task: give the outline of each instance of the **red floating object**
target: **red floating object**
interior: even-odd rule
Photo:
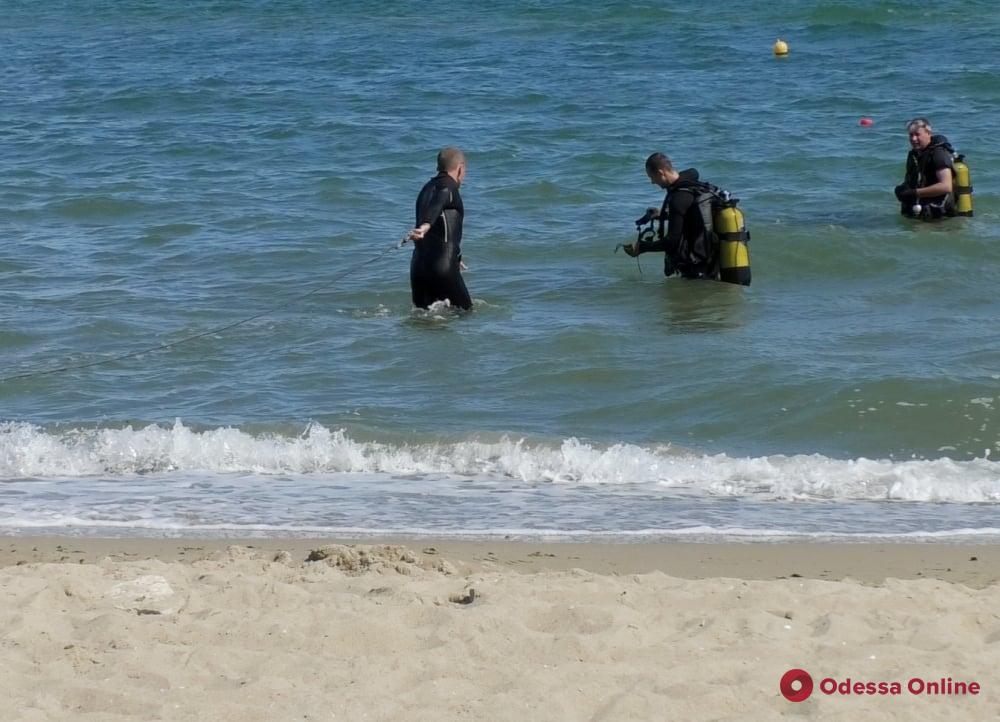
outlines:
[[[859,120],[859,125],[866,127],[872,126],[874,121],[870,118],[864,117]]]

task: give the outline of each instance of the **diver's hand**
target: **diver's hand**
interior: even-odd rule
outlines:
[[[639,218],[635,221],[636,226],[639,227],[659,218],[659,209],[655,207],[648,207],[644,215]]]
[[[632,243],[630,244],[624,244],[622,247],[625,253],[631,257],[636,257],[640,255],[640,251],[637,243]]]
[[[915,189],[909,188],[903,185],[900,185],[895,188],[895,194],[898,200],[904,205],[909,206],[915,204],[918,199],[917,191]]]
[[[414,241],[422,240],[426,234],[430,229],[430,224],[425,223],[420,226],[411,230],[408,235],[408,239]]]

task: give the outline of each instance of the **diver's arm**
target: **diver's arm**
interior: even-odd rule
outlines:
[[[451,189],[444,187],[438,189],[430,201],[421,212],[419,219],[421,226],[428,225],[428,230],[440,216],[443,211],[445,206],[451,199]]]
[[[445,206],[451,198],[451,191],[447,188],[439,188],[426,206],[420,212],[418,225],[410,232],[409,237],[412,240],[421,240],[426,234],[443,211]]]
[[[914,151],[912,149],[907,156],[904,172],[904,177],[901,185],[905,188],[913,188],[917,186],[918,168],[918,161]]]
[[[934,197],[944,195],[952,192],[953,186],[952,172],[950,168],[945,167],[937,170],[936,175],[937,181],[935,184],[916,189],[917,198],[926,197]]]
[[[694,202],[693,193],[683,192],[674,193],[670,198],[667,230],[664,240],[664,250],[670,255],[676,254],[683,238],[683,229],[685,216]]]

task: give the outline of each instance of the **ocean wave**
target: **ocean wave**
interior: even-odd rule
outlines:
[[[316,526],[297,524],[182,523],[168,520],[97,520],[74,515],[49,514],[45,519],[0,519],[0,531],[67,536],[175,538],[306,538],[384,539],[390,537],[466,540],[501,539],[514,541],[631,543],[655,541],[769,543],[799,542],[814,543],[900,543],[926,542],[947,543],[988,543],[1000,539],[1000,528],[989,526],[934,530],[874,532],[803,531],[799,530],[700,525],[677,529],[657,528],[630,530],[601,530],[521,527],[470,527],[461,529],[414,526]]]
[[[77,428],[54,432],[26,422],[0,422],[0,480],[94,477],[126,478],[149,474],[194,473],[280,475],[373,475],[403,478],[436,475],[501,483],[516,482],[621,487],[654,486],[678,493],[709,497],[796,500],[886,500],[975,503],[1000,503],[1000,462],[984,458],[962,461],[947,459],[835,459],[819,454],[777,455],[750,457],[694,453],[670,445],[598,444],[571,438],[552,443],[513,438],[397,443],[353,440],[347,432],[310,423],[301,434],[252,433],[236,428],[192,429],[178,420],[170,427],[151,425],[140,428]]]

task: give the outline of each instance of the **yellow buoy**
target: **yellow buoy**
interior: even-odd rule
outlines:
[[[784,56],[788,54],[789,50],[788,44],[784,41],[779,38],[775,42],[773,47],[773,51],[776,56]]]

